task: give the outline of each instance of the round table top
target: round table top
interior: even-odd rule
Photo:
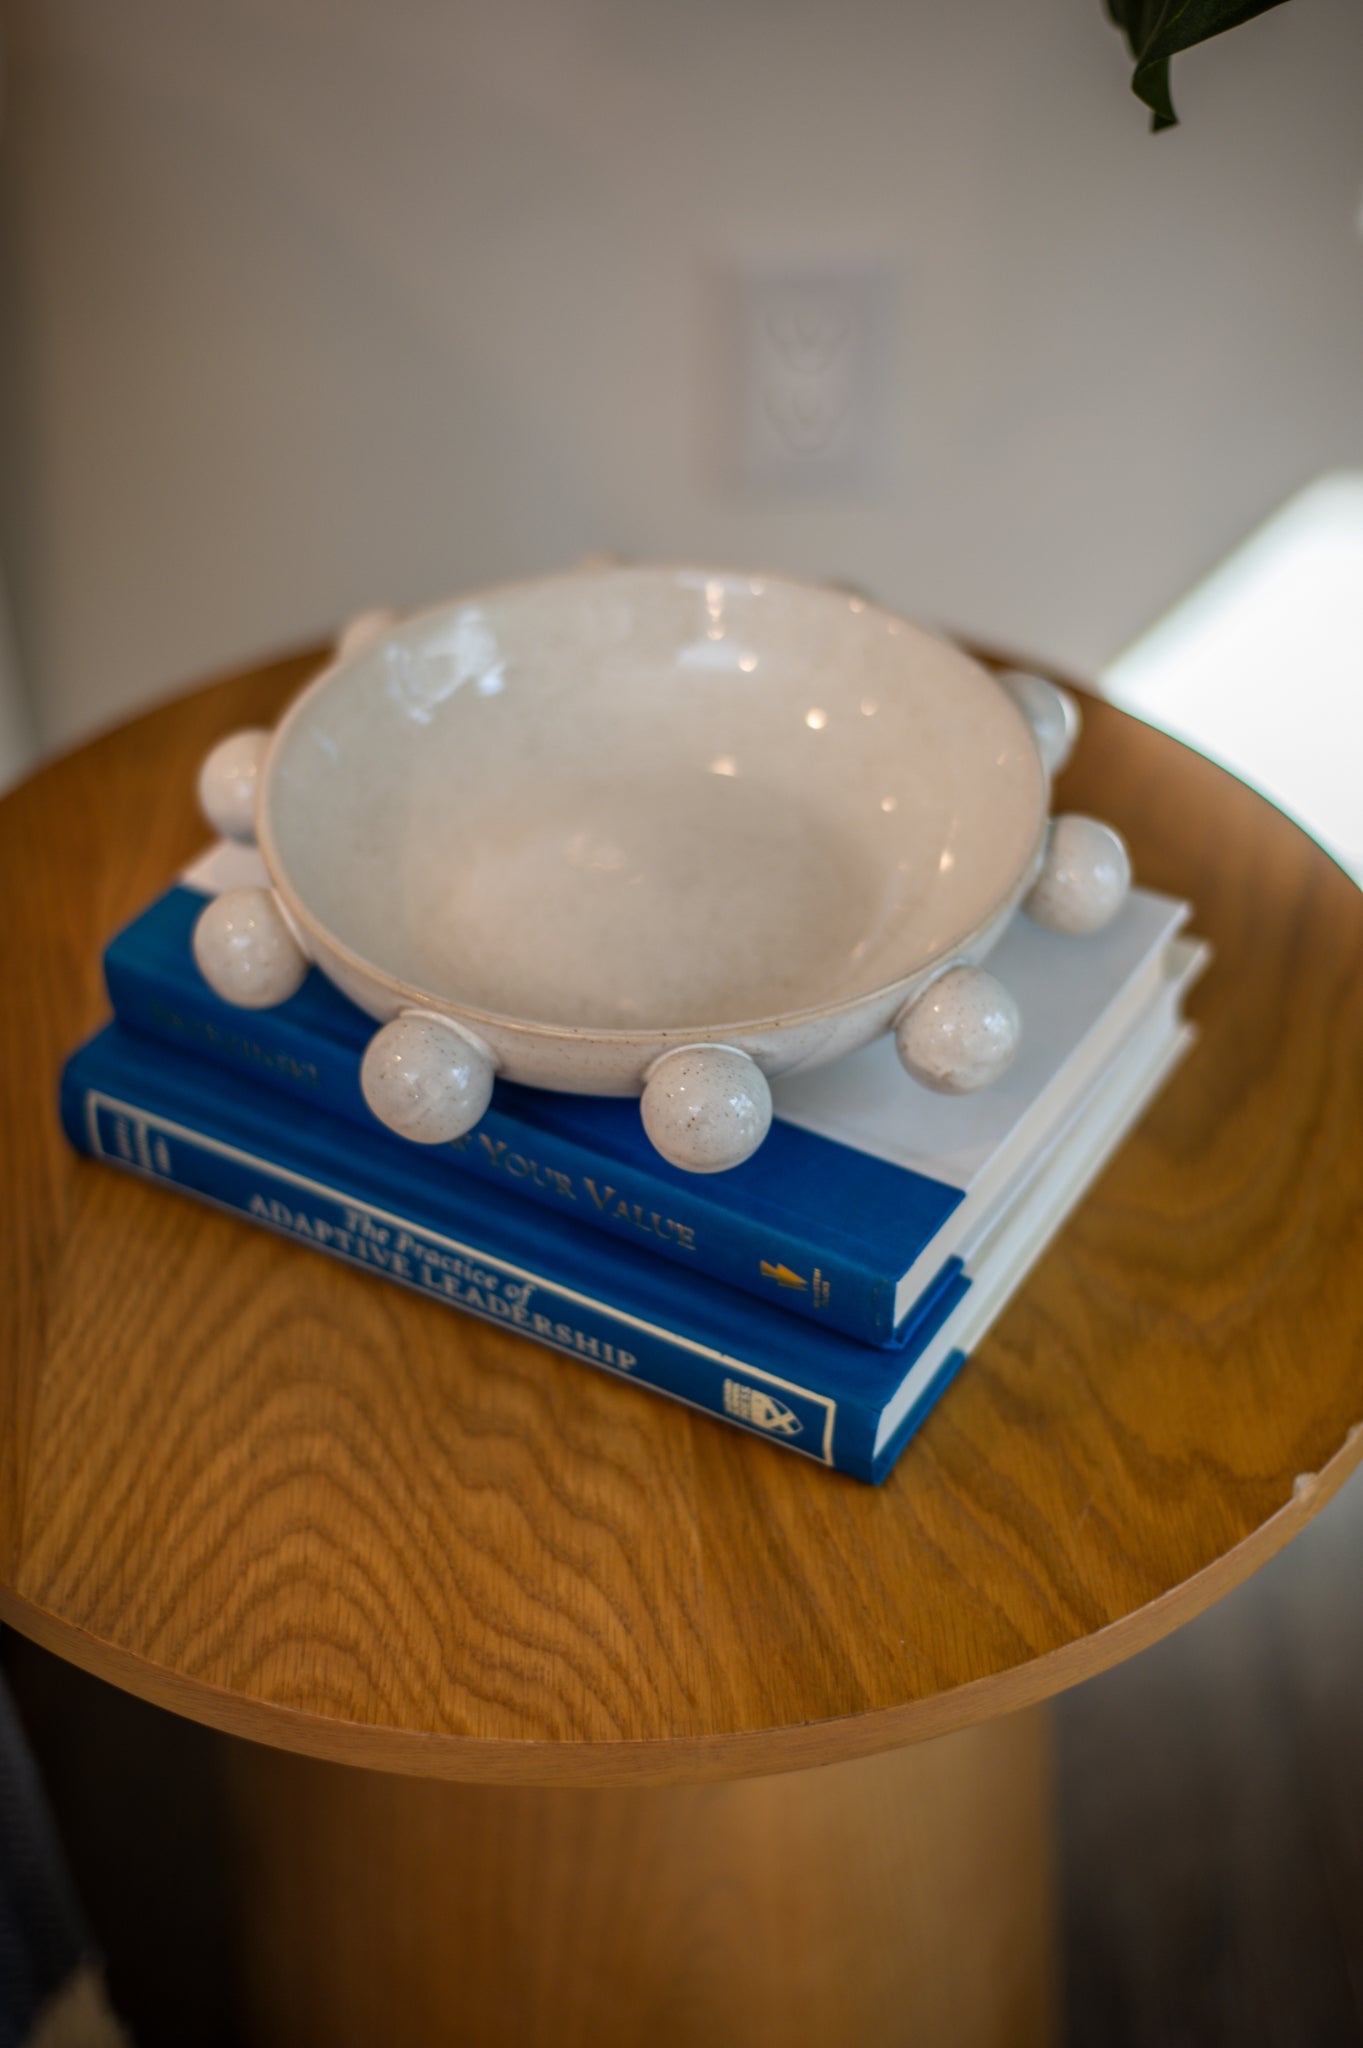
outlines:
[[[656,1782],[780,1770],[877,1751],[1024,1705],[1121,1659],[1210,1603],[1276,1550],[1332,1494],[1363,1448],[1363,894],[1298,828],[1216,767],[1097,701],[1058,800],[1118,825],[1145,885],[1190,897],[1216,958],[1190,1004],[1202,1037],[880,1490],[869,1488],[541,1348],[67,1152],[54,1109],[61,1058],[103,1018],[100,947],[205,841],[193,798],[198,760],[229,729],[271,721],[320,658],[313,650],[186,695],[52,763],[0,804],[0,857],[11,897],[0,935],[4,1170],[0,1194],[0,1617],[76,1663],[183,1714],[276,1745],[381,1768],[522,1783]]]

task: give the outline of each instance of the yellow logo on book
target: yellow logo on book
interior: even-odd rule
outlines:
[[[727,1378],[723,1384],[724,1409],[727,1413],[763,1430],[789,1437],[802,1433],[802,1422],[790,1407],[764,1390]]]
[[[775,1280],[782,1288],[803,1289],[808,1285],[803,1277],[782,1263],[773,1263],[764,1260],[759,1263],[762,1277]]]

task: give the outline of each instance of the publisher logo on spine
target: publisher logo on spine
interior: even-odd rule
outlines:
[[[766,1391],[741,1382],[726,1378],[723,1384],[724,1412],[767,1432],[792,1437],[801,1433],[803,1426],[799,1418],[790,1407]]]

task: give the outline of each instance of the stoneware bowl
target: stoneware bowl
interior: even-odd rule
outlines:
[[[638,1095],[650,1140],[675,1165],[700,1173],[736,1166],[763,1141],[771,1116],[768,1079],[840,1057],[892,1028],[907,1072],[933,1089],[964,1092],[989,1083],[1011,1060],[1020,1026],[1012,998],[980,964],[1019,904],[1043,924],[1079,935],[1104,924],[1124,900],[1130,870],[1120,839],[1094,820],[1048,817],[1050,780],[1075,737],[1072,701],[1035,677],[998,681],[956,647],[845,590],[782,578],[669,567],[601,567],[495,589],[405,619],[360,620],[275,729],[226,739],[205,762],[199,789],[209,821],[233,838],[257,841],[272,886],[232,891],[206,906],[194,935],[198,966],[220,997],[248,1008],[275,1005],[294,993],[311,962],[379,1024],[362,1063],[365,1098],[380,1121],[419,1143],[452,1140],[483,1115],[495,1076],[560,1091]]]

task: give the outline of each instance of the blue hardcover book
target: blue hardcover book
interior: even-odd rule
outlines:
[[[833,1067],[775,1083],[776,1121],[760,1153],[732,1173],[699,1178],[669,1167],[647,1144],[634,1101],[563,1095],[498,1083],[490,1110],[475,1131],[437,1156],[571,1217],[875,1347],[900,1347],[960,1267],[962,1250],[989,1211],[1032,1169],[1153,998],[1186,907],[1138,890],[1112,928],[1092,939],[1068,940],[1018,921],[997,949],[997,970],[1019,998],[1024,1018],[1024,1045],[1011,1073],[984,1096],[937,1098],[902,1075],[888,1039]],[[114,1011],[124,1022],[377,1133],[359,1087],[359,1063],[374,1024],[315,971],[294,998],[274,1011],[242,1012],[214,997],[193,962],[189,939],[206,891],[234,884],[257,855],[222,847],[118,934],[105,953],[105,975]]]
[[[502,1322],[562,1352],[648,1386],[860,1479],[877,1482],[963,1362],[951,1339],[951,1317],[970,1291],[967,1279],[956,1275],[900,1351],[876,1350],[783,1315],[703,1275],[687,1273],[607,1234],[584,1233],[561,1211],[525,1203],[501,1187],[449,1171],[445,1161],[236,1077],[227,1088],[206,1089],[201,1061],[114,1023],[71,1056],[63,1075],[60,1107],[67,1136],[82,1151],[179,1189],[491,1321]],[[892,1403],[897,1412],[891,1436],[880,1425]]]
[[[1184,990],[1205,960],[1205,948],[1174,942],[1158,994],[1025,1189],[998,1210],[971,1246],[971,1274],[953,1272],[900,1350],[876,1350],[792,1319],[703,1276],[686,1274],[627,1243],[580,1230],[562,1212],[523,1203],[500,1187],[448,1172],[439,1158],[293,1103],[240,1077],[214,1089],[200,1061],[114,1023],[73,1056],[62,1079],[62,1121],[76,1148],[153,1179],[160,1179],[299,1241],[526,1334],[572,1356],[651,1387],[863,1480],[880,1481],[1183,1051],[1192,1034],[1179,1015]]]

